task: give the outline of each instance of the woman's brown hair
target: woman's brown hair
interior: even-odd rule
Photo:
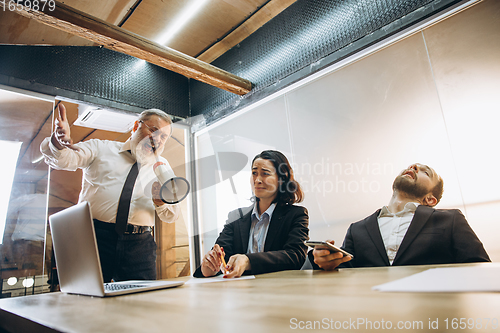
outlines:
[[[295,180],[293,171],[286,157],[281,152],[273,150],[266,150],[255,156],[252,161],[252,165],[257,158],[268,160],[272,162],[277,174],[279,183],[277,196],[274,201],[278,204],[292,204],[301,202],[304,198],[304,194],[299,183]]]

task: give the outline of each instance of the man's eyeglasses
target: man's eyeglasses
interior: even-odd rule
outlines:
[[[144,121],[140,120],[138,121],[142,124],[145,125],[149,132],[148,136],[150,140],[153,150],[156,150],[155,140],[154,142],[153,136],[158,139],[162,142],[166,142],[168,139],[170,135],[168,135],[161,131],[155,127],[152,128],[145,123]]]

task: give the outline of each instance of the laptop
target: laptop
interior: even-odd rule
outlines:
[[[54,252],[61,292],[67,293],[103,297],[114,296],[153,290],[175,287],[183,285],[184,281],[142,280],[125,281],[109,283],[103,283],[103,279],[98,252],[92,217],[89,203],[85,201],[50,216],[49,220],[52,236]]]

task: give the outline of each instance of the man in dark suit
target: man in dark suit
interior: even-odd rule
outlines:
[[[361,221],[351,224],[346,234],[342,248],[353,255],[353,258],[337,253],[331,253],[327,250],[317,248],[309,252],[309,258],[314,268],[321,268],[325,270],[332,270],[338,267],[369,267],[457,263],[480,262],[490,262],[489,257],[482,244],[461,213],[458,209],[440,210],[432,208],[440,201],[443,191],[443,180],[432,168],[421,164],[413,164],[398,175],[393,184],[393,193],[389,204]]]

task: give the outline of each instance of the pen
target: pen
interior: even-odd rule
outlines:
[[[227,266],[223,255],[221,251],[220,256],[222,261],[223,269],[224,267],[223,272],[225,275],[227,271]]]

